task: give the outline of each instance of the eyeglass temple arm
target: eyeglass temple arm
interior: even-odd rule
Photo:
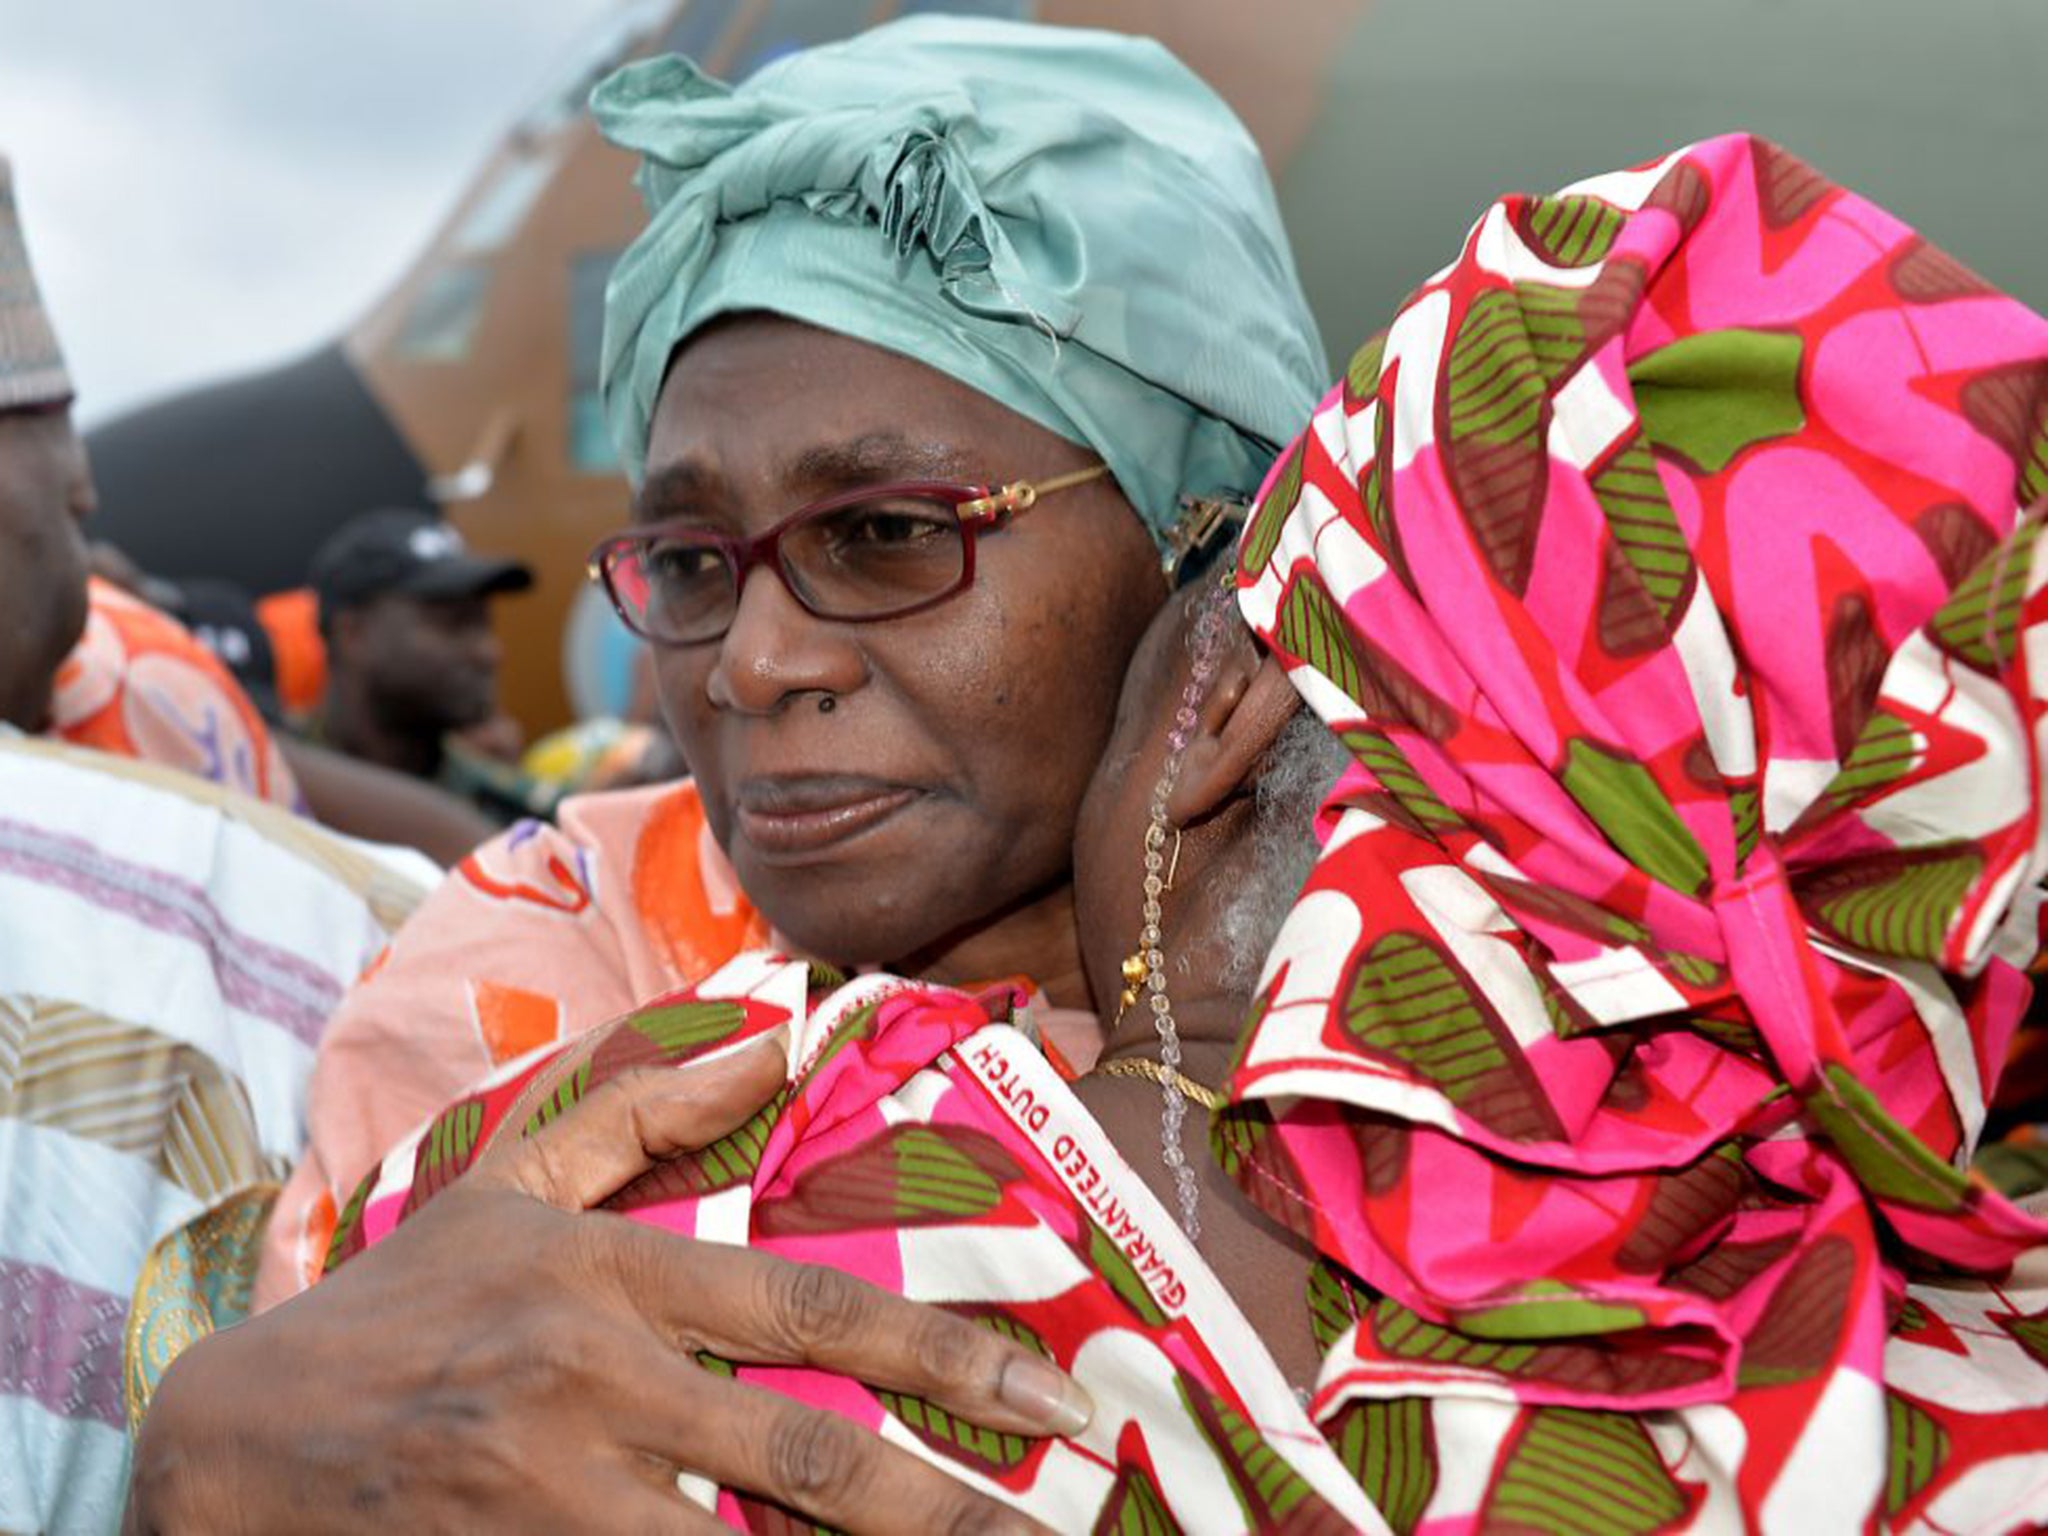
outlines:
[[[1029,509],[1040,497],[1098,479],[1110,473],[1108,464],[1095,465],[1038,482],[1020,481],[1006,485],[996,492],[960,504],[958,515],[976,521],[989,521]],[[588,580],[599,582],[603,579],[602,557],[595,554],[585,563]]]
[[[1107,464],[1099,464],[1038,482],[1020,481],[1005,485],[1000,491],[963,503],[958,510],[961,517],[978,520],[992,519],[1029,509],[1042,496],[1095,480],[1110,473]]]

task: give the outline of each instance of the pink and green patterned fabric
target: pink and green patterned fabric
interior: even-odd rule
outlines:
[[[1691,1521],[1778,1529],[2010,1529],[2048,1516],[2048,1320],[2037,1272],[2048,1230],[1965,1170],[2029,989],[2044,864],[2042,712],[2048,703],[2048,324],[1882,212],[1768,143],[1731,136],[1546,197],[1506,198],[1352,364],[1270,479],[1240,554],[1240,606],[1356,760],[1324,809],[1325,851],[1268,961],[1215,1146],[1246,1192],[1328,1257],[1333,1333],[1315,1411],[1370,1407],[1400,1469],[1369,1485],[1398,1530],[1656,1530]]]
[[[329,1269],[380,1238],[463,1171],[499,1131],[538,1128],[618,1072],[674,1065],[789,1027],[792,1086],[747,1126],[706,1150],[663,1165],[618,1193],[608,1206],[655,1226],[845,1270],[888,1291],[943,1305],[1048,1355],[1092,1391],[1097,1413],[1082,1436],[1048,1442],[986,1432],[955,1422],[937,1407],[814,1371],[738,1366],[741,1378],[850,1417],[1064,1532],[1386,1531],[1338,1448],[1322,1437],[1257,1335],[1183,1233],[1019,1025],[1022,993],[1004,986],[978,996],[879,975],[813,994],[808,966],[753,952],[589,1039],[511,1064],[393,1151],[343,1208],[330,1252]],[[779,1509],[689,1480],[686,1485],[740,1530],[808,1531]]]
[[[1040,1445],[959,1426],[928,1405],[815,1372],[739,1367],[742,1378],[854,1418],[1065,1532],[1738,1530],[1753,1514],[1735,1480],[1742,1441],[1718,1405],[1652,1413],[1505,1406],[1481,1397],[1318,1393],[1312,1427],[1263,1344],[1176,1225],[1029,1040],[1011,988],[975,996],[880,976],[808,993],[805,968],[753,953],[588,1039],[511,1064],[402,1143],[345,1204],[329,1260],[337,1265],[382,1238],[469,1166],[493,1137],[537,1129],[617,1072],[677,1065],[790,1026],[791,1091],[736,1134],[629,1185],[609,1204],[637,1221],[845,1269],[891,1291],[947,1306],[1044,1350],[1090,1389],[1097,1418],[1078,1440]],[[2040,1447],[2013,1434],[2016,1423],[2040,1426],[2048,1379],[2029,1353],[2047,1348],[2048,1265],[1996,1285],[1914,1283],[1886,1355],[1887,1378],[1905,1388],[1886,1404],[1899,1450],[1889,1476],[1928,1529],[2004,1530],[2039,1500]],[[1446,1382],[1477,1357],[1513,1369],[1557,1352],[1495,1343],[1485,1357],[1322,1262],[1299,1300],[1337,1373],[1354,1358],[1341,1345],[1361,1317],[1434,1363]],[[1763,1522],[1801,1530],[1846,1529],[1855,1519],[1831,1518],[1832,1468],[1810,1457]],[[783,1511],[688,1479],[684,1485],[741,1530],[793,1530]],[[1971,1411],[1938,1414],[1911,1405],[1961,1397]]]

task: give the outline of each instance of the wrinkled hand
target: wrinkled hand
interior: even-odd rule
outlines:
[[[660,1231],[590,1208],[664,1157],[705,1145],[741,1124],[782,1085],[780,1045],[760,1043],[718,1059],[613,1079],[532,1138],[505,1138],[399,1230],[293,1302],[196,1345],[164,1377],[138,1440],[126,1527],[129,1532],[505,1530],[701,1531],[724,1528],[677,1492],[679,1469],[755,1493],[846,1531],[1037,1531],[1040,1527],[851,1423],[699,1367],[698,1349],[743,1362],[807,1364],[931,1400],[971,1423],[1024,1434],[1075,1433],[1089,1414],[1084,1393],[1048,1363],[982,1327],[878,1291],[839,1272]]]

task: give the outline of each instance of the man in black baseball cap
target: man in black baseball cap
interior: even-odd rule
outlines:
[[[502,654],[490,623],[490,602],[496,596],[525,590],[533,584],[532,570],[518,561],[473,554],[454,527],[431,513],[385,508],[363,514],[344,525],[316,552],[310,573],[328,654],[329,686],[313,734],[324,744],[357,757],[430,780],[441,780],[449,770],[448,734],[481,725],[497,713],[497,674]]]

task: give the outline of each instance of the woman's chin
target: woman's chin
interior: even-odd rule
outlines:
[[[742,889],[781,939],[798,953],[844,965],[877,964],[924,949],[958,922],[958,913],[921,882],[932,868],[918,853],[930,840],[897,835],[897,829],[881,826],[807,854],[757,848],[743,834],[729,852]]]
[[[804,895],[772,905],[765,901],[759,903],[782,947],[798,956],[822,960],[840,967],[890,967],[895,957],[917,952],[922,947],[913,931],[923,924],[891,920],[890,914],[858,909],[862,897],[841,895],[835,883],[830,889],[820,885]],[[778,909],[786,911],[787,922],[775,915]]]

